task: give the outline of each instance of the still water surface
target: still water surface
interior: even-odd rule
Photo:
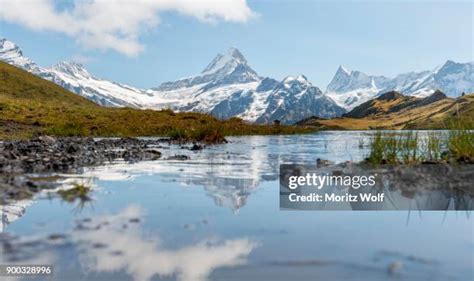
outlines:
[[[3,216],[8,217],[9,223],[4,220],[0,263],[41,264],[54,264],[54,274],[48,280],[176,280],[185,281],[208,280],[459,280],[473,280],[474,224],[469,212],[453,211],[446,212],[370,211],[360,212],[338,211],[279,211],[278,166],[282,163],[313,164],[318,157],[336,162],[363,160],[368,150],[362,143],[367,144],[371,132],[323,132],[312,135],[296,136],[264,136],[229,138],[230,143],[212,146],[198,152],[180,150],[173,146],[162,148],[163,158],[179,153],[189,155],[191,160],[162,160],[130,164],[122,163],[86,169],[83,174],[68,177],[65,182],[84,181],[94,186],[93,201],[80,206],[43,195],[33,201],[21,201],[4,207]]]

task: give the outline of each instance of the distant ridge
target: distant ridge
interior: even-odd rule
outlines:
[[[467,120],[467,123],[472,125],[474,121],[474,93],[463,96],[455,99],[448,97],[440,91],[436,91],[432,95],[422,98],[404,95],[395,91],[390,91],[368,101],[363,103],[344,115],[340,118],[330,119],[323,119],[315,117],[307,118],[296,123],[301,126],[310,126],[322,129],[345,129],[352,130],[375,129],[401,129],[416,128],[429,129],[427,128],[439,129],[446,128],[447,124],[452,118],[457,117]]]

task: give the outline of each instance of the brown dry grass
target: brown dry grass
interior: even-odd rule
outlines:
[[[361,130],[376,129],[392,129],[396,130],[403,129],[444,129],[449,127],[449,123],[457,119],[462,119],[463,123],[468,124],[470,128],[474,128],[474,94],[470,94],[453,101],[448,99],[435,102],[424,106],[407,109],[403,109],[397,112],[385,114],[378,114],[374,116],[365,117],[360,119],[354,118],[316,119],[306,123],[307,126],[313,126],[319,129]],[[393,102],[382,105],[380,102],[376,105],[387,110],[389,107],[394,105]]]

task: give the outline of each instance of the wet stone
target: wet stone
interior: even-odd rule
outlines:
[[[171,156],[166,159],[168,160],[188,160],[190,159],[189,156],[185,155],[173,155],[175,156]]]
[[[130,138],[114,139],[105,139],[95,140],[91,138],[79,138],[75,137],[67,138],[56,138],[48,136],[41,136],[35,139],[27,140],[8,141],[0,142],[0,181],[3,192],[6,186],[10,189],[14,187],[19,190],[5,192],[14,196],[31,192],[35,192],[40,189],[30,182],[20,178],[12,180],[12,175],[35,173],[74,173],[81,172],[82,168],[86,166],[99,165],[110,163],[122,159],[129,162],[136,162],[146,160],[158,160],[161,156],[161,152],[156,149],[160,145],[160,140],[147,140]],[[175,159],[184,160],[188,159],[187,156],[176,156]],[[34,190],[30,189],[34,186]]]

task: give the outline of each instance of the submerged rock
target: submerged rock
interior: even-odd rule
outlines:
[[[189,149],[192,151],[198,151],[203,149],[203,146],[198,144],[193,144],[193,146]]]
[[[166,159],[169,160],[189,160],[190,158],[189,156],[185,155],[173,155],[175,156],[170,156]]]

